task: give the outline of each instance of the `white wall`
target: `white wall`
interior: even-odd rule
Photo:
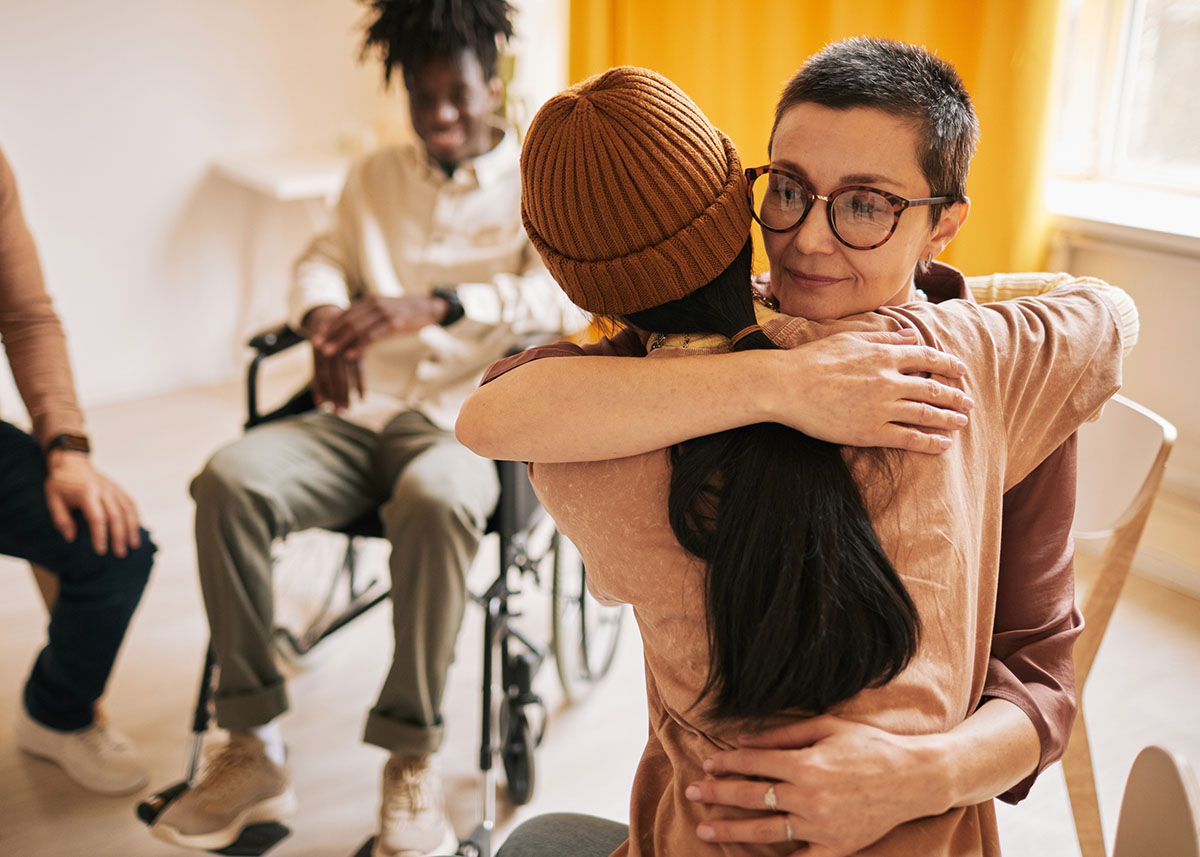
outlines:
[[[286,283],[290,261],[303,247],[314,227],[313,216],[299,204],[269,203],[217,176],[211,167],[217,159],[332,149],[366,129],[404,127],[407,117],[397,87],[384,95],[378,64],[357,64],[363,6],[351,0],[0,0],[0,142],[15,170],[52,295],[66,327],[80,395],[85,405],[126,400],[231,378],[241,369],[240,326],[284,311],[273,308]],[[524,0],[518,26],[528,56],[518,63],[518,87],[534,107],[565,82],[565,0]],[[24,417],[9,377],[0,380],[0,412],[11,419]],[[238,320],[248,286],[260,293],[250,304],[250,318]]]

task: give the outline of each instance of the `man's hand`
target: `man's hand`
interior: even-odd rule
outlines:
[[[444,318],[449,307],[445,300],[432,296],[386,297],[372,295],[358,299],[344,312],[334,320],[314,343],[327,356],[339,355],[349,361],[357,361],[367,346],[376,341],[393,336],[413,333],[428,325],[437,323]]]
[[[694,782],[685,793],[693,801],[765,811],[761,818],[731,821],[705,821],[697,827],[697,836],[708,841],[762,843],[789,842],[789,834],[803,857],[844,857],[867,847],[901,823],[946,811],[951,804],[935,736],[900,736],[828,714],[743,738],[739,749],[717,753],[705,761],[705,770],[715,778]],[[769,811],[768,788],[774,797],[774,811]]]
[[[323,305],[314,308],[307,313],[303,321],[303,329],[311,343],[313,364],[312,387],[314,399],[318,405],[330,404],[336,412],[349,407],[351,391],[355,391],[361,397],[364,391],[358,359],[351,360],[340,354],[326,354],[327,332],[348,311],[332,305]]]
[[[956,357],[916,343],[915,331],[905,330],[894,332],[860,332],[836,334],[793,349],[776,352],[783,363],[783,375],[770,386],[773,419],[819,439],[861,447],[881,446],[926,453],[941,453],[951,446],[950,433],[962,429],[975,402],[963,391],[928,375],[953,379],[963,377],[967,367]]]
[[[139,513],[133,501],[122,489],[94,468],[87,454],[65,450],[52,450],[49,456],[45,493],[49,511],[55,526],[69,543],[77,537],[77,526],[72,514],[75,509],[81,511],[91,531],[93,547],[98,556],[107,553],[110,542],[113,554],[121,558],[141,546]]]

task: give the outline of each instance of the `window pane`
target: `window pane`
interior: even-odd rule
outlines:
[[[1130,24],[1125,83],[1118,125],[1114,168],[1122,177],[1172,186],[1200,189],[1200,7],[1200,0],[1142,0],[1134,4]]]

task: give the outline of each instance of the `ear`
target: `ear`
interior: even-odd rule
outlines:
[[[926,254],[931,254],[934,258],[938,257],[955,236],[965,223],[969,214],[970,202],[969,198],[965,198],[963,202],[955,203],[944,208],[931,234],[925,250],[922,254],[922,258],[927,258]]]

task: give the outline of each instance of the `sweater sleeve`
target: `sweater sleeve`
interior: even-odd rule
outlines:
[[[1079,425],[1096,417],[1103,405],[1120,386],[1123,356],[1136,340],[1139,325],[1135,306],[1123,290],[1099,281],[1085,283],[1074,281],[1042,296],[1002,301],[979,306],[985,324],[976,330],[990,339],[991,366],[973,383],[993,385],[998,392],[1004,420],[1005,491],[1019,483],[1071,436]]]
[[[497,361],[490,366],[480,382],[481,386],[488,383],[522,365],[541,359],[553,357],[594,356],[644,357],[646,353],[645,345],[638,330],[634,328],[625,328],[611,337],[603,338],[597,342],[580,345],[569,340],[564,340],[526,349]]]
[[[4,155],[0,151],[0,333],[14,379],[33,424],[34,433],[42,444],[61,433],[84,433],[84,420],[77,401],[62,326],[46,290],[36,249],[22,212],[15,177]]]

